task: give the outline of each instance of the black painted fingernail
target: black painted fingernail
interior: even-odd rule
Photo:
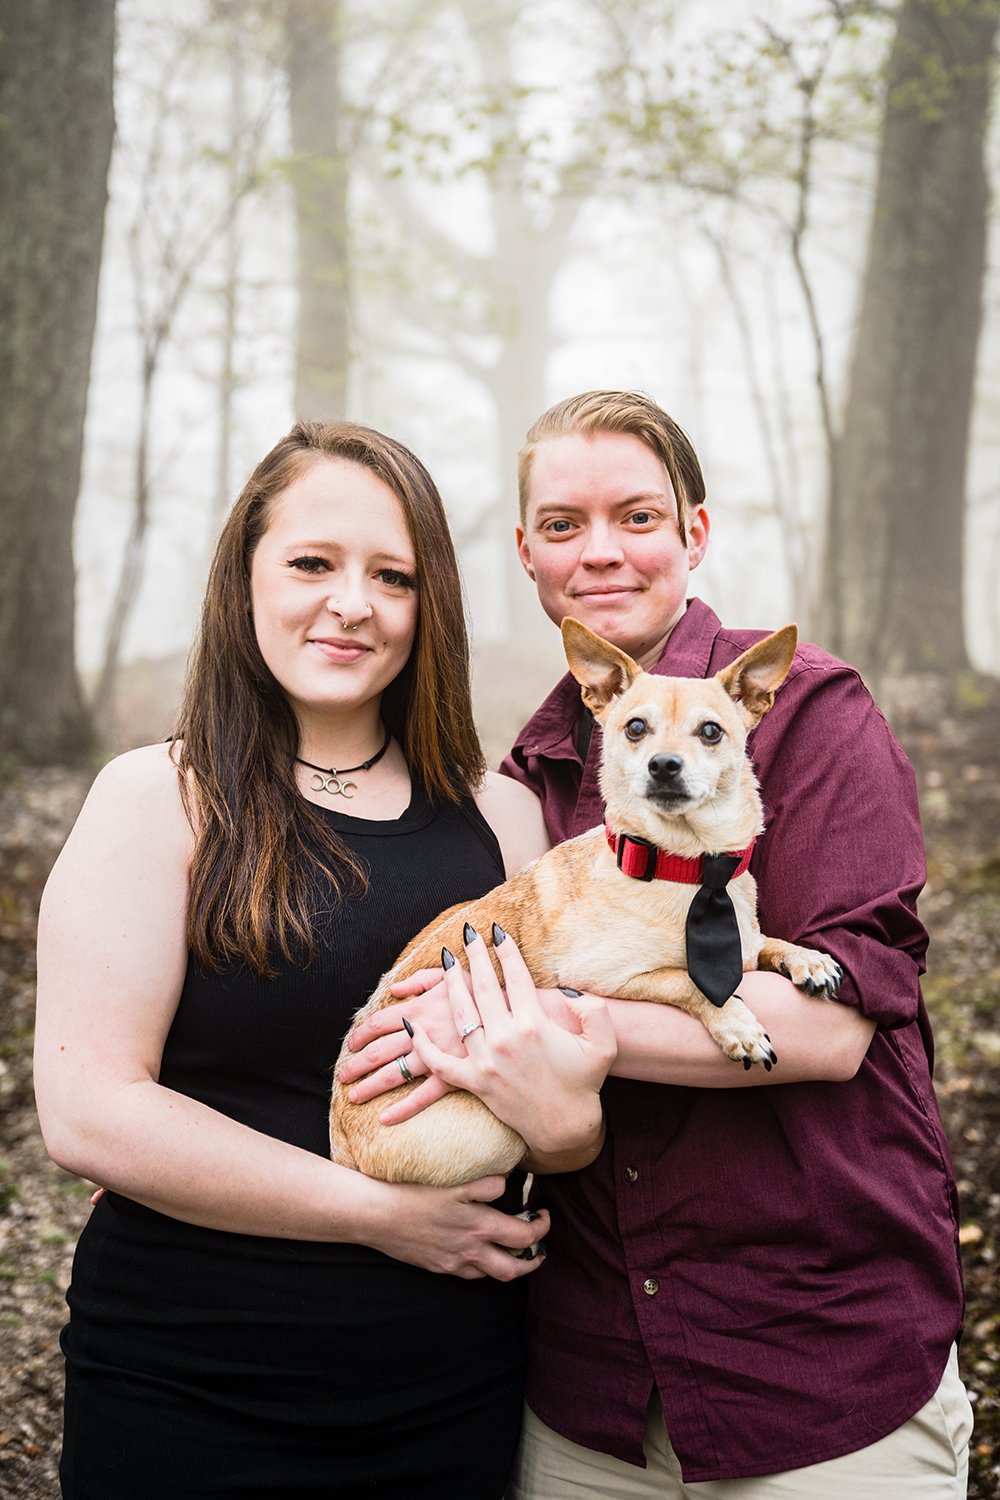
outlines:
[[[443,947],[441,954],[441,964],[443,969],[447,971],[454,966],[456,961],[454,956],[447,947]]]
[[[542,1216],[536,1211],[527,1210],[521,1215],[519,1217],[523,1218],[525,1222],[533,1222],[538,1220]]]
[[[413,1039],[415,1034],[412,1026],[405,1016],[402,1019],[403,1026],[410,1038]]]
[[[558,985],[557,988],[565,995],[569,997],[577,998],[582,996],[582,992],[572,987],[562,985]]]
[[[743,1057],[742,1061],[744,1069],[748,1071],[752,1065],[750,1057]]]
[[[477,939],[478,935],[475,929],[466,921],[463,931],[463,939],[466,946]]]
[[[503,942],[507,935],[503,928],[495,922],[492,925],[492,936],[494,947],[498,946]]]

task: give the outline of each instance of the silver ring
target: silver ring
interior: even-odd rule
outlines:
[[[483,1024],[481,1020],[477,1020],[462,1028],[459,1033],[460,1039],[464,1041],[467,1037],[477,1030],[482,1028]]]
[[[402,1055],[396,1060],[404,1082],[408,1083],[413,1081],[414,1077],[410,1069],[405,1055]]]

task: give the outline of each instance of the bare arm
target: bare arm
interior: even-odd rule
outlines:
[[[192,841],[167,748],[158,746],[123,757],[101,773],[46,887],[39,924],[39,982],[35,1062],[36,1096],[46,1146],[60,1166],[172,1216],[207,1227],[261,1235],[369,1244],[407,1261],[465,1276],[522,1274],[536,1263],[516,1261],[503,1250],[534,1242],[540,1230],[484,1206],[503,1189],[497,1178],[450,1190],[389,1187],[247,1127],[158,1083],[161,1055],[184,980],[187,871]]]
[[[770,1073],[757,1066],[747,1071],[724,1056],[697,1019],[675,1008],[638,1001],[608,1000],[608,1005],[618,1042],[618,1055],[610,1070],[612,1075],[648,1081],[698,1087],[752,1087],[767,1084],[815,1081],[844,1081],[854,1076],[865,1056],[876,1026],[854,1007],[805,995],[782,976],[758,971],[744,975],[738,991],[767,1029],[780,1062]]]
[[[503,855],[506,875],[508,879],[550,848],[551,842],[545,826],[540,800],[530,789],[495,772],[488,772],[475,798],[478,808],[495,833]]]
[[[780,975],[755,971],[742,979],[739,991],[770,1034],[780,1062],[771,1071],[757,1066],[748,1071],[724,1056],[698,1019],[674,1007],[636,1000],[606,999],[617,1042],[617,1055],[608,1072],[613,1076],[692,1087],[729,1088],[816,1081],[845,1081],[854,1076],[864,1059],[876,1026],[854,1007],[806,995]],[[409,1047],[402,1025],[402,1014],[424,1016],[427,1028],[444,1026],[448,1002],[437,987],[430,987],[421,996],[384,1009],[359,1028],[358,1052],[346,1067],[345,1078],[359,1081],[350,1096],[363,1101],[398,1085],[394,1059]],[[406,1119],[441,1095],[447,1087],[433,1076],[385,1113],[387,1122]],[[578,1021],[557,991],[538,991],[545,1013],[572,1032],[578,1029]],[[414,990],[432,976],[414,976]]]

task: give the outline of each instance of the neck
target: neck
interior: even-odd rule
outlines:
[[[353,712],[340,720],[323,717],[299,718],[300,734],[297,755],[300,759],[325,766],[349,765],[362,762],[374,755],[383,743],[385,734],[376,705],[372,713]]]
[[[647,673],[660,659],[674,629],[685,611],[687,601],[683,601],[681,607],[667,625],[665,630],[649,643],[639,643],[639,651],[631,653],[639,666]]]

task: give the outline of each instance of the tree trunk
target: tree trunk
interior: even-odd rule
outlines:
[[[295,200],[298,246],[299,306],[296,351],[295,407],[298,418],[333,419],[345,416],[349,357],[348,302],[348,167],[343,151],[339,77],[342,21],[340,0],[288,0],[286,15],[287,67],[293,157],[291,175]]]
[[[553,349],[551,302],[554,283],[564,261],[570,237],[580,209],[580,200],[560,198],[543,230],[534,225],[519,199],[498,184],[493,189],[493,208],[497,245],[492,281],[502,316],[502,339],[496,364],[484,375],[495,404],[501,477],[497,532],[498,546],[496,566],[501,572],[506,639],[527,644],[537,639],[539,614],[535,590],[516,556],[513,540],[517,517],[516,459],[529,427],[549,405],[546,368]]]
[[[890,62],[877,189],[847,406],[839,446],[839,480],[831,499],[827,537],[826,592],[829,612],[825,643],[875,677],[887,671],[954,671],[966,665],[962,585],[966,460],[981,309],[988,198],[982,149],[989,108],[992,54],[1000,21],[1000,0],[904,0]]]
[[[86,756],[92,742],[75,667],[73,524],[78,491],[113,128],[114,0],[67,4],[63,0],[0,0],[0,465],[3,487],[0,509],[0,752],[37,763],[72,762]]]

